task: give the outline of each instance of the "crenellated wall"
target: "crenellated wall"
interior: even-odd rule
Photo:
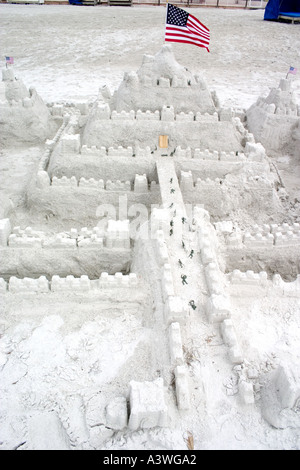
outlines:
[[[269,277],[278,272],[287,281],[293,281],[299,272],[300,264],[300,227],[298,223],[266,224],[256,224],[250,227],[245,231],[227,221],[227,227],[221,222],[216,225],[217,231],[225,244],[225,251],[223,250],[225,257],[228,271],[232,271],[237,268],[244,272],[249,271],[259,271],[263,270],[267,272]]]
[[[169,147],[173,149],[180,145],[184,147],[205,148],[228,152],[243,152],[244,135],[234,119],[227,120],[219,119],[218,113],[206,114],[190,111],[177,113],[173,106],[163,106],[161,111],[139,110],[134,113],[133,109],[128,113],[113,114],[106,106],[100,106],[93,110],[83,131],[81,144],[90,147],[95,146],[99,148],[115,145],[121,145],[125,147],[144,147],[149,146],[153,151],[158,145],[158,135],[169,135]]]
[[[276,212],[280,214],[281,209],[283,219],[284,213],[280,199],[273,182],[264,176],[250,176],[244,167],[231,167],[230,173],[228,165],[241,165],[228,162],[225,167],[217,167],[214,163],[207,166],[202,165],[198,168],[194,165],[180,163],[179,170],[181,174],[181,182],[180,186],[186,204],[201,204],[210,214],[215,221],[222,220],[225,214],[234,220],[240,213],[245,214],[248,222],[252,219],[252,222],[266,220],[266,217],[270,217]],[[206,179],[197,177],[197,175],[206,172],[211,175],[212,171],[218,177],[212,177]],[[258,169],[256,165],[264,165],[259,163],[254,163],[256,172]],[[258,203],[260,207],[260,211],[256,211]],[[247,169],[251,172],[251,169],[247,165]]]
[[[150,180],[156,180],[155,161],[151,152],[150,147],[146,145],[142,147],[136,144],[134,148],[131,146],[112,145],[113,141],[106,146],[86,145],[81,146],[80,152],[62,152],[61,142],[53,149],[47,170],[50,177],[56,176],[58,179],[65,175],[69,178],[75,176],[78,180],[82,177],[87,179],[120,180],[124,181],[129,180],[133,182],[135,174],[142,174],[146,173]],[[44,168],[39,169],[44,171]]]
[[[49,277],[55,274],[62,276],[72,274],[78,276],[85,274],[94,279],[104,271],[113,274],[117,272],[129,272],[131,263],[131,243],[129,225],[129,221],[116,221],[112,220],[106,221],[90,229],[86,227],[80,229],[72,228],[67,231],[53,234],[42,231],[34,230],[30,227],[23,229],[17,226],[12,229],[8,219],[3,219],[0,224],[1,246],[0,245],[1,262],[0,275],[7,278],[13,275],[24,277],[38,277],[43,274]]]
[[[209,294],[205,307],[208,320],[211,323],[218,323],[220,326],[220,331],[225,343],[228,347],[228,353],[230,361],[234,364],[240,364],[244,360],[240,349],[231,318],[231,306],[230,297],[227,292],[226,287],[226,276],[220,269],[216,253],[218,249],[218,240],[213,226],[210,221],[210,217],[208,212],[202,208],[194,208],[194,224],[197,232],[200,251],[201,260],[204,266],[204,272]]]
[[[53,176],[50,182],[48,178],[48,185],[54,188],[67,188],[71,190],[77,188],[93,189],[111,191],[120,191],[124,192],[133,191],[136,193],[147,193],[150,191],[158,191],[159,189],[155,181],[148,182],[147,175],[137,175],[136,173],[132,186],[131,181],[122,181],[118,180],[114,181],[108,180],[105,183],[103,179],[97,180],[94,178],[89,178],[89,179],[82,177],[78,180],[74,175],[70,178],[63,176],[60,178]],[[45,177],[43,174],[38,174],[38,180]],[[45,181],[44,186],[46,186],[46,179]]]
[[[148,241],[139,240],[135,245],[144,253],[149,250],[148,245],[150,244],[153,250],[153,256],[150,261],[156,266],[157,277],[152,274],[150,283],[153,289],[157,282],[159,286],[159,292],[154,292],[154,302],[161,322],[167,334],[167,345],[170,364],[170,368],[174,375],[177,404],[178,408],[182,410],[190,409],[190,394],[187,368],[184,360],[181,330],[184,327],[187,320],[188,310],[185,303],[176,290],[174,283],[172,266],[169,256],[167,240],[163,230],[159,229],[153,232],[153,237]],[[163,211],[161,208],[155,211]],[[149,265],[150,272],[153,272]],[[145,271],[148,272],[148,266]]]
[[[0,292],[4,294],[5,293],[19,294],[26,293],[30,294],[41,293],[66,293],[70,292],[75,294],[102,291],[106,291],[112,289],[128,289],[135,290],[139,285],[139,281],[135,273],[131,273],[128,275],[124,275],[120,272],[110,276],[108,273],[101,273],[100,279],[92,280],[86,275],[78,277],[71,275],[65,277],[61,277],[57,275],[53,275],[49,281],[45,276],[41,276],[37,279],[25,277],[26,278],[18,278],[14,276],[10,277],[9,281],[6,281],[2,278],[0,278]]]
[[[191,147],[183,148],[178,144],[173,153],[174,158],[192,159],[213,161],[236,162],[264,162],[266,156],[265,152],[261,152],[260,144],[252,144],[251,146],[247,144],[244,152],[235,152],[233,151],[229,152],[196,148],[192,149]],[[138,148],[134,150],[131,146],[125,148],[121,146],[115,147],[109,147],[107,148],[103,146],[99,149],[96,145],[89,147],[86,145],[82,145],[80,152],[81,156],[90,155],[102,157],[139,157],[154,158],[154,152],[152,152],[149,146],[145,148]]]
[[[111,147],[106,148],[102,146],[101,148],[97,148],[96,146],[89,147],[86,145],[82,145],[81,149],[80,151],[81,155],[93,155],[103,157],[132,157],[134,156],[134,152],[132,147],[131,146],[126,148],[119,146],[117,148]]]
[[[132,109],[130,111],[120,110],[122,111],[111,110],[108,104],[102,104],[96,104],[97,119],[103,121],[111,120],[114,121],[120,121],[123,123],[126,121],[135,121],[133,120],[142,121],[181,121],[188,122],[195,121],[211,123],[215,123],[222,119],[224,121],[232,121],[232,115],[227,115],[227,119],[225,119],[225,114],[220,112],[220,116],[216,110],[211,114],[207,112],[202,113],[198,111],[191,111],[183,112],[185,111],[176,112],[173,106],[163,105],[161,109],[151,110],[150,109],[144,110],[139,109],[136,111]]]
[[[115,248],[119,240],[123,240],[125,246],[119,246],[116,248],[121,248],[130,249],[130,239],[129,220],[120,221],[108,220],[108,224],[106,230],[101,226],[96,226],[90,229],[86,227],[79,229],[73,228],[68,231],[52,235],[44,232],[34,230],[30,227],[22,229],[18,226],[11,229],[9,219],[2,219],[0,222],[0,228],[1,246],[26,248],[30,247],[34,248],[38,247],[43,248],[78,248],[89,245],[93,247],[101,246],[99,247]]]
[[[228,288],[230,295],[235,296],[260,297],[264,296],[281,297],[293,297],[300,298],[300,275],[298,274],[295,280],[290,282],[285,282],[279,274],[274,274],[269,280],[267,272],[263,271],[256,273],[251,270],[244,272],[237,269],[226,275],[228,283]]]

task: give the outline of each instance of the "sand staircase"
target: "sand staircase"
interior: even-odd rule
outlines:
[[[157,171],[161,193],[161,197],[163,205],[169,216],[169,233],[165,234],[167,243],[172,274],[176,291],[184,301],[187,307],[193,308],[198,305],[203,305],[202,293],[207,292],[207,287],[203,267],[200,261],[197,237],[195,233],[190,230],[190,222],[183,199],[175,169],[174,160],[169,157],[163,157],[157,161]]]

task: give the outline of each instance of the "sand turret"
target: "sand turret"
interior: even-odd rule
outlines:
[[[33,87],[27,89],[23,82],[15,76],[14,69],[11,67],[2,70],[2,79],[0,97],[0,119],[1,139],[7,143],[11,141],[30,142],[34,143],[43,141],[51,134],[51,115],[46,105]]]

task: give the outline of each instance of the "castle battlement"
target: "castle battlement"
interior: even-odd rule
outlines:
[[[133,184],[129,180],[125,181],[116,180],[116,181],[107,180],[105,183],[103,179],[97,180],[93,178],[89,178],[89,179],[82,177],[78,180],[74,175],[70,178],[63,176],[60,178],[53,176],[51,181],[41,172],[38,173],[38,178],[43,179],[45,186],[47,185],[56,188],[65,188],[92,189],[119,192],[117,191],[125,192],[132,191],[136,193],[145,193],[156,190],[156,182],[152,180],[149,184],[146,174],[142,175],[136,175]]]
[[[105,148],[107,147],[102,146],[99,148],[96,146],[87,147],[89,146],[83,144],[80,150],[80,154],[84,156],[87,155],[103,157],[130,157],[128,158],[135,157],[151,157],[151,150],[149,146],[143,148],[137,147],[135,152],[131,146],[127,147],[118,146],[117,148],[111,147]]]
[[[300,224],[296,223],[290,224],[286,223],[280,224],[272,224],[254,225],[244,232],[240,230],[234,231],[232,222],[229,229],[226,233],[225,240],[229,246],[236,246],[245,247],[249,249],[253,248],[284,247],[292,247],[300,245]],[[221,223],[218,223],[216,228],[225,233],[222,229]]]
[[[178,158],[193,159],[228,162],[234,162],[255,161],[257,162],[262,161],[261,155],[254,156],[253,152],[247,154],[243,152],[226,152],[206,149],[202,150],[198,148],[193,149],[190,147],[182,148],[181,146],[177,146],[174,151],[174,157]],[[103,157],[151,157],[151,150],[149,146],[143,149],[139,147],[135,150],[131,147],[125,147],[119,146],[116,148],[111,147],[107,148],[103,147],[99,148],[95,146],[88,147],[87,145],[82,145],[80,152],[81,155],[89,155]]]
[[[16,277],[12,276],[7,284],[7,290],[12,293],[47,293],[50,291],[50,287],[49,282],[45,276],[42,276],[37,279],[27,278],[20,279]]]
[[[300,234],[299,232],[295,233],[292,232],[294,231],[289,231],[285,233],[276,233],[274,239],[274,244],[277,246],[289,246],[300,245]]]
[[[155,262],[158,266],[159,272],[159,281],[161,293],[161,299],[163,302],[163,320],[166,326],[168,333],[168,341],[170,365],[173,370],[175,379],[175,385],[177,400],[177,404],[180,409],[189,409],[189,386],[186,375],[186,368],[184,362],[183,350],[181,332],[181,326],[185,325],[188,312],[187,306],[184,300],[177,294],[174,283],[173,271],[168,252],[168,244],[163,230],[159,229],[154,232],[154,236],[151,240],[154,254]],[[160,209],[156,209],[157,217],[160,218],[168,211]],[[178,370],[178,366],[182,367],[182,371]]]
[[[246,145],[245,152],[228,152],[205,149],[206,150],[202,150],[198,148],[192,149],[188,147],[184,149],[180,146],[177,146],[175,150],[174,156],[178,158],[194,159],[201,160],[215,161],[228,162],[262,162],[266,156],[261,150],[260,146],[256,144],[254,146],[253,143],[250,147]]]
[[[75,228],[71,228],[71,230],[53,235],[49,235],[42,231],[36,231],[29,227],[22,229],[18,226],[11,229],[9,219],[3,219],[0,229],[1,247],[20,248],[69,248],[73,249],[77,248],[86,247],[97,248],[95,247],[118,248],[130,249],[130,233],[128,220],[120,221],[109,220],[107,228],[105,231],[101,228],[97,226],[90,229],[84,227],[79,230]]]
[[[142,120],[159,121],[160,119],[160,112],[161,111],[157,110],[153,112],[149,110],[147,110],[144,112],[140,110],[139,109],[136,113],[136,119],[138,120]]]
[[[97,104],[97,119],[102,120],[123,121],[131,121],[135,120],[140,121],[168,121],[189,122],[194,121],[210,123],[214,123],[221,120],[219,114],[215,111],[211,114],[207,112],[202,113],[198,111],[196,112],[190,111],[186,112],[182,111],[176,113],[173,105],[166,105],[162,106],[161,110],[148,110],[144,111],[140,109],[136,111],[132,109],[129,111],[122,110],[122,111],[111,110],[107,104]],[[231,120],[231,114],[227,119],[223,116],[222,120]]]
[[[2,278],[0,278],[0,293],[7,293],[9,292],[13,294],[26,293],[32,294],[41,293],[71,292],[76,293],[83,293],[92,291],[122,288],[136,288],[139,283],[138,279],[135,273],[131,273],[128,275],[124,275],[120,272],[110,276],[108,273],[102,273],[99,279],[94,280],[90,280],[88,276],[84,275],[77,277],[70,275],[63,277],[56,275],[52,276],[51,280],[48,280],[45,276],[41,276],[37,279],[30,278],[26,277],[21,279],[14,276],[10,277],[9,281],[6,281]]]
[[[227,276],[232,284],[238,285],[242,285],[261,286],[265,287],[267,284],[268,278],[267,273],[263,271],[259,273],[255,273],[251,270],[249,270],[245,272],[241,272],[241,271],[236,269],[231,273]]]
[[[300,297],[300,274],[294,281],[288,282],[284,281],[280,275],[278,274],[273,275],[271,279],[269,279],[267,273],[263,271],[256,273],[251,270],[244,272],[237,269],[226,275],[227,279],[229,282],[229,287],[232,286],[232,289],[229,288],[231,296],[251,296],[271,294],[273,296]],[[240,286],[237,291],[236,286]],[[255,285],[256,289],[252,289]]]
[[[206,313],[208,318],[211,323],[221,322],[230,317],[230,301],[224,289],[225,278],[219,267],[216,254],[216,240],[214,236],[214,232],[215,230],[210,221],[209,213],[204,209],[199,207],[195,208],[193,217],[197,233],[201,259],[205,272],[205,277],[209,292],[209,297],[206,303]]]
[[[151,87],[158,88],[185,88],[194,87],[199,88],[202,90],[206,90],[207,86],[203,79],[199,75],[195,75],[188,77],[182,77],[174,75],[170,78],[163,76],[159,76],[155,77],[151,76],[139,76],[139,74],[133,71],[129,72],[125,72],[123,80],[131,85],[132,87],[137,88],[140,86],[143,86],[147,88]]]
[[[249,233],[245,233],[243,239],[243,241],[246,247],[263,247],[274,244],[274,237],[272,234],[268,233],[267,234],[261,233],[257,233],[253,235]]]
[[[132,120],[136,118],[136,114],[134,110],[132,110],[128,112],[124,111],[118,112],[114,110],[113,110],[110,117],[113,120],[123,121],[128,120]]]

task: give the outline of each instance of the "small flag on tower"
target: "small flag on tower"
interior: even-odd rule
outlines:
[[[165,41],[193,44],[197,46],[206,48],[209,53],[210,32],[208,28],[204,25],[194,16],[182,9],[168,3],[167,6],[167,10],[165,32]]]
[[[7,56],[5,57],[6,61],[6,64],[13,64],[14,62],[14,61],[13,57],[9,57]]]
[[[296,74],[297,73],[297,69],[296,68],[291,66],[288,73],[292,74]]]

